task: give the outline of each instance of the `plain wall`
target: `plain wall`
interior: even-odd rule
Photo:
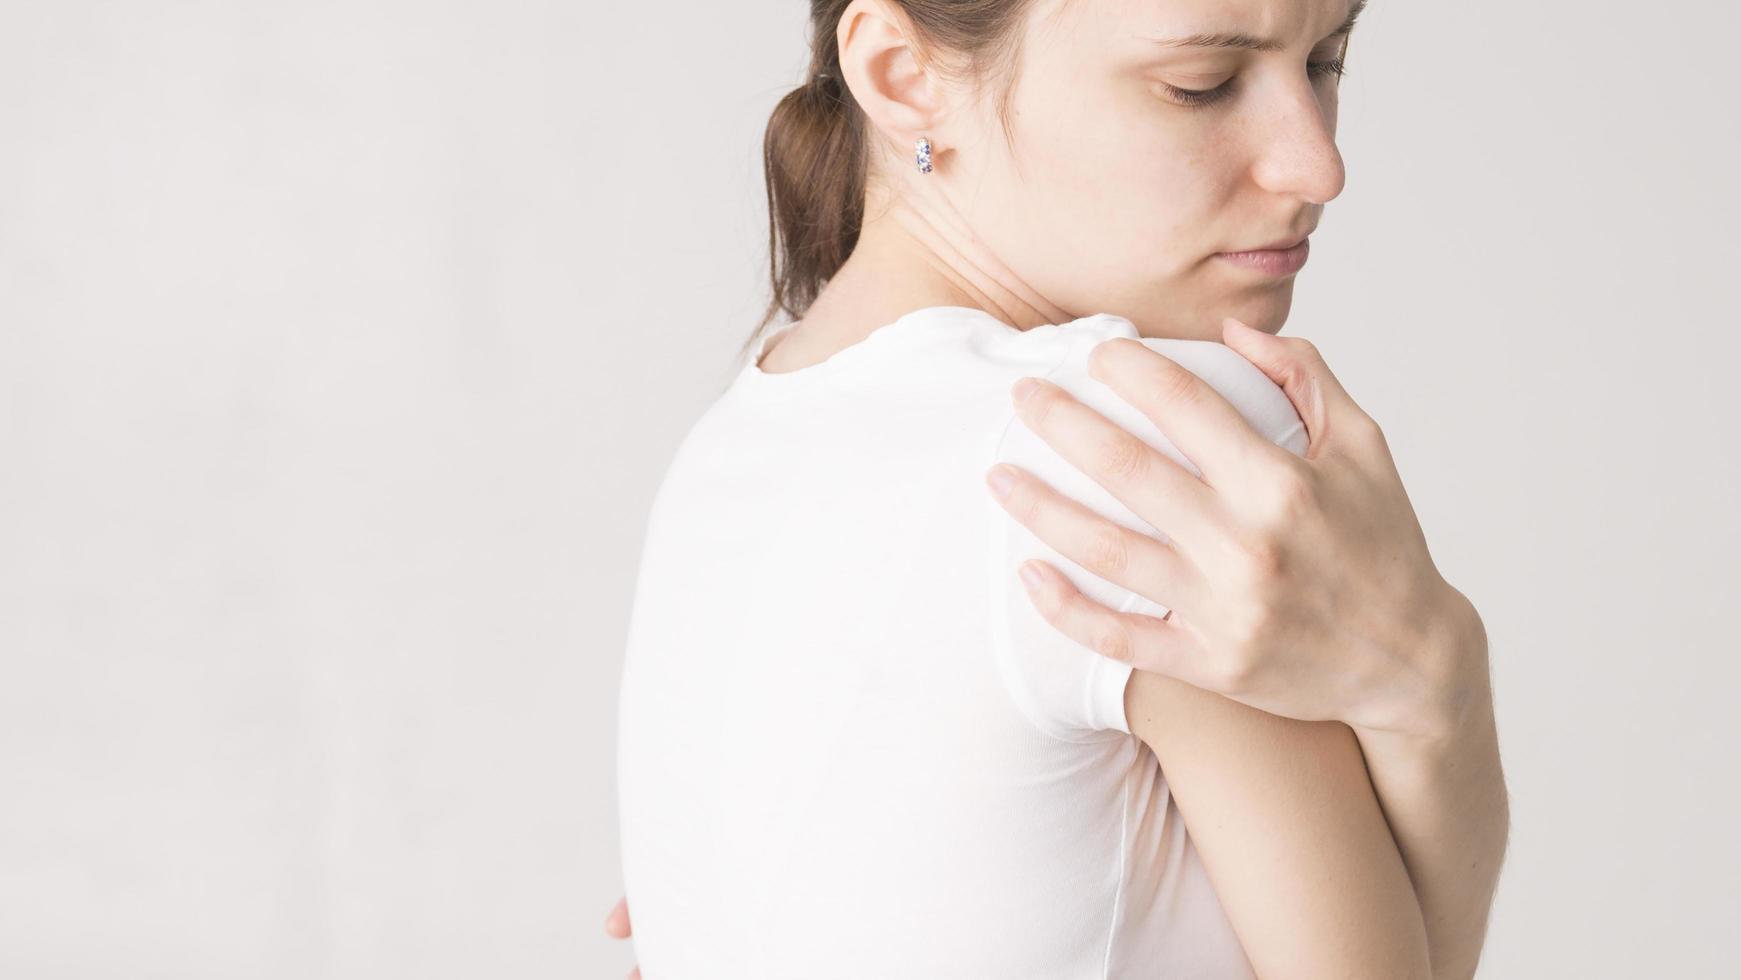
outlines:
[[[620,891],[614,783],[614,707],[624,634],[648,503],[681,436],[721,387],[765,297],[760,135],[769,110],[805,67],[805,3],[343,2],[0,2],[0,976],[24,978],[560,978],[621,976],[634,960],[600,925]],[[1313,338],[1356,399],[1383,424],[1441,569],[1478,604],[1489,634],[1514,826],[1482,977],[1737,976],[1737,734],[1737,342],[1741,220],[1732,5],[1374,1],[1352,41],[1339,130],[1349,185],[1326,210],[1286,333]]]

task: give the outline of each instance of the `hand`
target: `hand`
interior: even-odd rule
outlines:
[[[630,938],[632,931],[625,895],[617,902],[608,915],[605,924],[605,931],[614,938],[623,939]],[[641,980],[641,974],[637,965],[627,976],[626,980]]]
[[[1309,340],[1273,336],[1227,317],[1224,340],[1284,390],[1306,427],[1310,446],[1302,458],[1262,436],[1207,382],[1137,340],[1114,337],[1092,350],[1087,370],[1148,417],[1202,474],[1202,479],[1043,379],[1017,408],[1022,423],[1172,541],[1129,530],[1055,490],[1018,467],[1000,465],[1016,478],[1002,504],[1011,515],[1062,555],[1105,579],[1169,607],[1165,618],[1115,611],[1085,596],[1045,561],[1027,562],[1042,574],[1029,594],[1044,619],[1077,642],[1135,667],[1171,676],[1265,711],[1302,720],[1342,720],[1358,732],[1440,740],[1452,735],[1487,688],[1485,636],[1473,606],[1438,573],[1379,426],[1349,397]]]

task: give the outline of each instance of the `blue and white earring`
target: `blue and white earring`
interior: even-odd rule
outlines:
[[[932,150],[930,141],[925,137],[920,137],[915,141],[916,153],[916,164],[919,172],[927,174],[932,172],[933,168],[931,156]]]

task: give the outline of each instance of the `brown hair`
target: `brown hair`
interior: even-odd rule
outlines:
[[[852,0],[811,0],[809,78],[777,103],[763,135],[763,161],[768,206],[770,302],[742,352],[747,355],[767,325],[781,312],[799,319],[856,246],[863,215],[870,157],[866,119],[841,76],[837,32],[841,15]],[[966,77],[982,80],[994,73],[1005,82],[995,107],[1009,140],[1008,108],[1019,50],[1020,16],[1033,0],[886,0],[908,18],[909,40],[929,51],[947,51],[962,56]]]

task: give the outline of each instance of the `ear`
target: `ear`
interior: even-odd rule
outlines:
[[[899,8],[878,0],[852,0],[842,13],[837,32],[842,77],[873,127],[898,146],[901,153],[909,152],[919,136],[926,136],[942,148],[948,145],[948,135],[941,132],[944,107],[937,82],[921,60],[922,54],[909,40],[911,24]]]

